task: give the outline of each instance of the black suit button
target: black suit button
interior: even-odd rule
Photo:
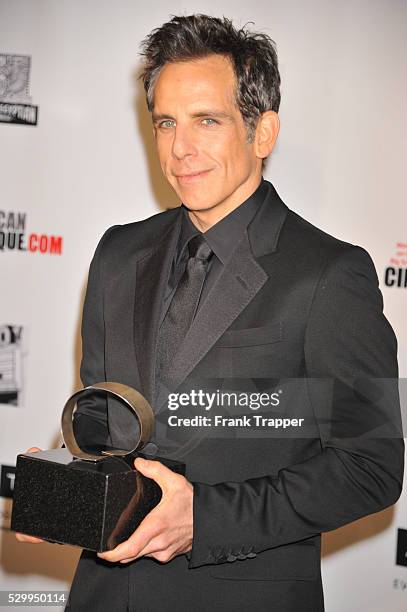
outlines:
[[[142,452],[147,455],[155,456],[156,455],[158,450],[158,446],[154,443],[149,441],[145,447],[143,447]]]

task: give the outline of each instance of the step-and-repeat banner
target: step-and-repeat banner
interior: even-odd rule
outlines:
[[[30,446],[50,448],[60,445],[59,422],[63,403],[80,384],[78,370],[81,350],[79,328],[88,266],[98,240],[108,225],[141,219],[178,203],[174,195],[165,184],[156,161],[149,118],[137,76],[139,70],[138,45],[145,35],[168,19],[170,14],[200,12],[231,17],[240,26],[251,21],[277,41],[282,77],[281,131],[278,145],[264,175],[273,182],[286,204],[327,232],[368,249],[375,263],[388,317],[398,336],[401,377],[407,377],[407,211],[405,200],[406,107],[407,5],[399,0],[358,0],[354,2],[315,0],[260,0],[251,7],[241,0],[190,0],[187,6],[157,0],[146,8],[131,0],[40,0],[0,0],[0,453],[1,475],[0,504],[0,590],[68,590],[80,551],[67,546],[19,544],[9,530],[16,455]],[[396,506],[324,536],[323,567],[327,611],[401,612],[407,608],[407,492]]]

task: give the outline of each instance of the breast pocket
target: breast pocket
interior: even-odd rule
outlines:
[[[232,348],[258,346],[262,346],[283,340],[283,321],[278,321],[271,325],[243,329],[231,330],[225,332],[221,337],[216,344],[216,348]]]
[[[209,357],[213,359],[212,363],[216,365],[217,375],[222,377],[252,378],[269,376],[271,371],[270,367],[275,358],[276,353],[282,348],[284,337],[283,323],[279,321],[269,325],[243,329],[229,330],[222,335],[214,346]]]

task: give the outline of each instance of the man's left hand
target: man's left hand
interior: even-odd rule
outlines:
[[[168,562],[176,556],[187,552],[192,549],[193,527],[193,486],[187,479],[180,475],[175,473],[158,461],[153,461],[137,458],[134,463],[137,470],[145,476],[154,480],[162,488],[162,497],[159,503],[144,519],[130,538],[112,550],[97,554],[101,558],[108,561],[126,563],[143,556],[151,557],[163,563]]]

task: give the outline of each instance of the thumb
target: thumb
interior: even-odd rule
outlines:
[[[138,457],[134,462],[135,468],[145,476],[152,479],[157,482],[162,489],[168,484],[170,479],[172,479],[174,475],[172,471],[160,462],[156,460],[148,460]]]

